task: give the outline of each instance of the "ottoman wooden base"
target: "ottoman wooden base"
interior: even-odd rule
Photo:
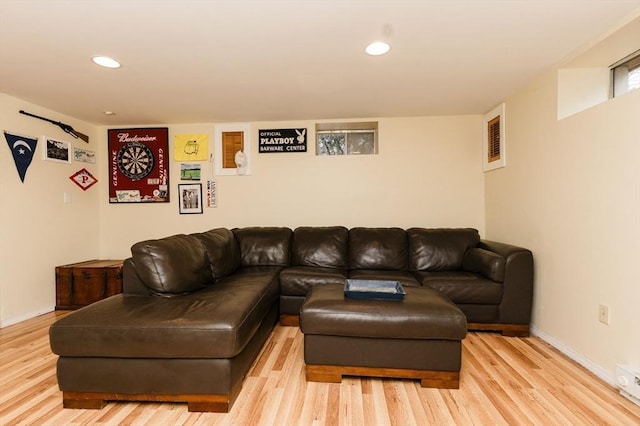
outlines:
[[[422,387],[430,388],[453,389],[459,389],[459,372],[450,372],[385,368],[320,365],[306,365],[306,381],[340,383],[342,380],[342,376],[352,376],[386,378],[419,379]]]
[[[138,395],[106,393],[68,392],[63,392],[63,407],[73,409],[101,409],[105,407],[108,401],[128,401],[151,402],[187,402],[188,412],[214,412],[227,413],[238,394],[241,386],[237,386],[232,395],[178,395],[156,394],[142,394]]]
[[[405,288],[406,294],[402,301],[345,298],[343,286],[327,284],[312,287],[301,309],[301,329],[304,334],[304,356],[307,380],[314,381],[340,382],[343,375],[373,377],[419,379],[423,387],[458,389],[461,363],[461,342],[466,334],[466,319],[463,313],[447,298],[431,288]]]

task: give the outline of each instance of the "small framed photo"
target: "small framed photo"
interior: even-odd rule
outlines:
[[[200,164],[186,163],[181,163],[181,170],[180,179],[189,181],[190,180],[194,180],[199,181],[201,178],[201,168]]]
[[[79,162],[83,162],[95,164],[96,160],[95,152],[86,149],[78,148],[74,148],[74,160]]]
[[[203,214],[202,195],[202,184],[179,184],[178,186],[179,192],[179,210],[180,214]]]
[[[44,154],[44,159],[47,160],[57,162],[66,163],[70,164],[72,160],[72,144],[69,142],[56,140],[45,136],[43,136],[44,143],[45,147]]]

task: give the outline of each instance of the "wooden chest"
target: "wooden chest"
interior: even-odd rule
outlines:
[[[56,310],[68,310],[77,309],[105,298],[122,292],[122,260],[92,260],[55,267],[56,277]]]

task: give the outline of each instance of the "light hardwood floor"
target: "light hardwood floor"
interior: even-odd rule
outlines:
[[[0,425],[69,425],[90,424],[115,425],[413,425],[640,425],[640,407],[620,396],[617,391],[537,338],[508,338],[495,333],[472,332],[463,342],[463,361],[459,390],[423,389],[417,381],[346,378],[340,384],[305,382],[302,348],[302,335],[297,327],[276,327],[244,383],[243,388],[230,413],[189,413],[185,404],[159,403],[110,403],[102,410],[63,410],[61,393],[58,389],[55,374],[56,357],[49,349],[48,326],[64,312],[54,312],[0,330]]]

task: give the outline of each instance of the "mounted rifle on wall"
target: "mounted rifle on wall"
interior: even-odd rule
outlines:
[[[59,121],[56,121],[43,117],[20,110],[19,113],[32,117],[37,118],[41,120],[46,121],[58,126],[65,132],[77,139],[79,138],[88,143],[89,141],[89,137],[77,131],[71,126],[63,123]]]

